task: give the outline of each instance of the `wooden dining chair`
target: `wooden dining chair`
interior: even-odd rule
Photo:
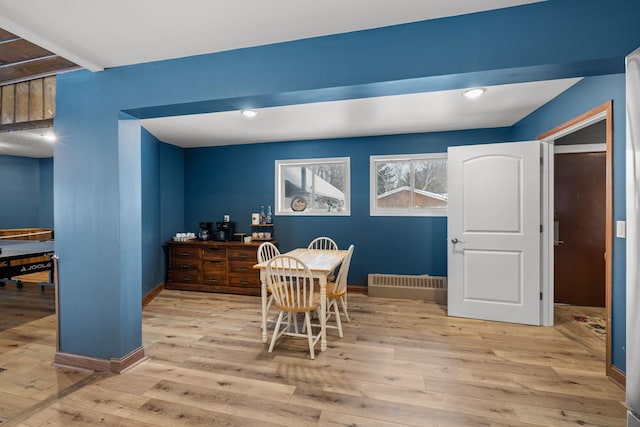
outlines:
[[[327,283],[326,295],[327,297],[327,309],[328,317],[330,317],[331,309],[335,312],[336,320],[341,338],[342,334],[340,318],[338,307],[338,303],[339,301],[347,322],[350,322],[347,307],[347,279],[351,260],[354,249],[354,245],[350,245],[346,255],[340,267],[336,280],[332,282]]]
[[[311,241],[308,246],[308,249],[331,250],[339,250],[338,246],[335,241],[328,237],[318,237]]]
[[[258,248],[257,255],[258,263],[262,263],[268,261],[276,256],[280,255],[280,251],[273,243],[269,242],[263,242]]]
[[[262,263],[270,260],[276,256],[280,255],[279,249],[271,242],[263,242],[258,248],[257,253],[257,257],[258,263]],[[273,303],[273,294],[268,290],[267,290],[270,295],[267,303],[266,312],[268,313]]]
[[[341,304],[347,322],[351,321],[350,320],[347,309],[347,279],[350,263],[354,248],[351,244],[341,264],[337,277],[335,281],[329,281],[326,286],[326,297],[327,301],[325,323],[326,329],[337,329],[340,338],[343,338],[343,332],[340,314],[339,303]],[[330,323],[332,315],[335,316],[335,325]],[[319,326],[319,324],[313,324],[313,326]]]
[[[328,250],[339,250],[338,246],[335,241],[328,237],[317,237],[310,242],[307,249]],[[328,278],[329,282],[335,280],[335,274],[332,273]]]
[[[320,330],[314,337],[310,317],[310,313],[315,311],[320,305],[319,295],[314,290],[314,283],[312,275],[308,267],[301,261],[294,257],[286,255],[280,255],[271,259],[266,265],[266,277],[268,286],[272,293],[276,307],[280,309],[268,352],[271,353],[277,340],[284,335],[295,337],[307,337],[311,359],[315,358],[314,348],[321,336]],[[304,313],[304,327],[302,333],[298,329],[297,322],[293,321],[299,313]],[[280,328],[285,314],[287,315],[284,327]]]

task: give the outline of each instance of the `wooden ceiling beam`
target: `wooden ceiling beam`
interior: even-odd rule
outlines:
[[[0,42],[11,41],[18,39],[20,39],[21,38],[12,33],[1,28],[0,29]]]
[[[3,85],[28,80],[38,77],[55,74],[64,71],[68,71],[80,68],[78,65],[59,56],[52,55],[52,56],[30,60],[12,64],[6,64],[0,67],[0,85]]]
[[[33,44],[23,39],[19,39],[10,43],[0,43],[0,63],[1,65],[33,59],[46,57],[54,55],[52,52]]]
[[[3,44],[11,43],[17,41],[22,40],[20,37],[16,36],[10,36],[6,38],[0,38],[0,45]]]
[[[54,126],[54,119],[44,119],[42,120],[37,120],[25,122],[16,123],[8,124],[0,124],[0,133],[17,131],[35,129],[48,128]]]
[[[74,70],[82,68],[76,64],[46,49],[16,35],[0,27],[0,86],[23,82],[29,80],[50,76],[63,72]]]

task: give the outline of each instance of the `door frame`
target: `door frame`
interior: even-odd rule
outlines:
[[[612,345],[611,329],[612,289],[612,259],[613,235],[613,101],[610,100],[538,136],[537,139],[543,142],[543,156],[545,173],[543,173],[543,191],[542,212],[543,230],[553,231],[554,191],[554,171],[553,167],[554,145],[555,140],[600,121],[605,120],[606,135],[605,146],[605,268],[606,346],[606,375],[615,380],[618,379],[618,370],[613,368],[611,351]],[[542,312],[544,325],[553,326],[554,292],[554,265],[553,232],[545,232],[542,237],[543,241],[542,267],[543,293],[549,296],[543,303]]]

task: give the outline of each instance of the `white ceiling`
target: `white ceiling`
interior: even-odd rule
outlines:
[[[309,139],[318,139],[421,132],[430,132],[511,126],[576,83],[580,78],[513,84],[488,87],[484,95],[476,99],[463,98],[461,90],[443,91],[341,101],[336,101],[257,109],[258,115],[252,118],[246,118],[237,111],[149,119],[141,120],[142,126],[162,141],[182,147],[196,147]]]
[[[221,51],[438,18],[533,3],[541,0],[337,0],[245,0],[238,2],[223,0],[112,0],[107,2],[100,0],[3,0],[0,4],[0,27],[16,34],[94,71],[112,67]],[[483,98],[470,102],[460,96],[460,90],[267,108],[262,109],[257,117],[250,121],[232,112],[144,120],[143,125],[161,140],[185,147],[196,146],[386,134],[509,126],[574,84],[576,79],[508,85],[492,87]],[[8,154],[3,147],[0,142],[0,154]]]
[[[541,0],[309,0],[244,0],[240,1],[218,0],[82,0],[3,0],[0,4],[0,27],[16,34],[87,68],[95,71],[105,68],[229,50],[247,47],[419,21],[533,3]]]

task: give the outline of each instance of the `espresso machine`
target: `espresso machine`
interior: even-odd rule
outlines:
[[[232,241],[235,231],[236,223],[231,221],[224,221],[220,222],[216,222],[216,229],[213,235],[214,240],[219,241]]]
[[[200,230],[198,234],[198,239],[201,240],[205,241],[210,240],[213,236],[212,226],[212,222],[199,222]]]

